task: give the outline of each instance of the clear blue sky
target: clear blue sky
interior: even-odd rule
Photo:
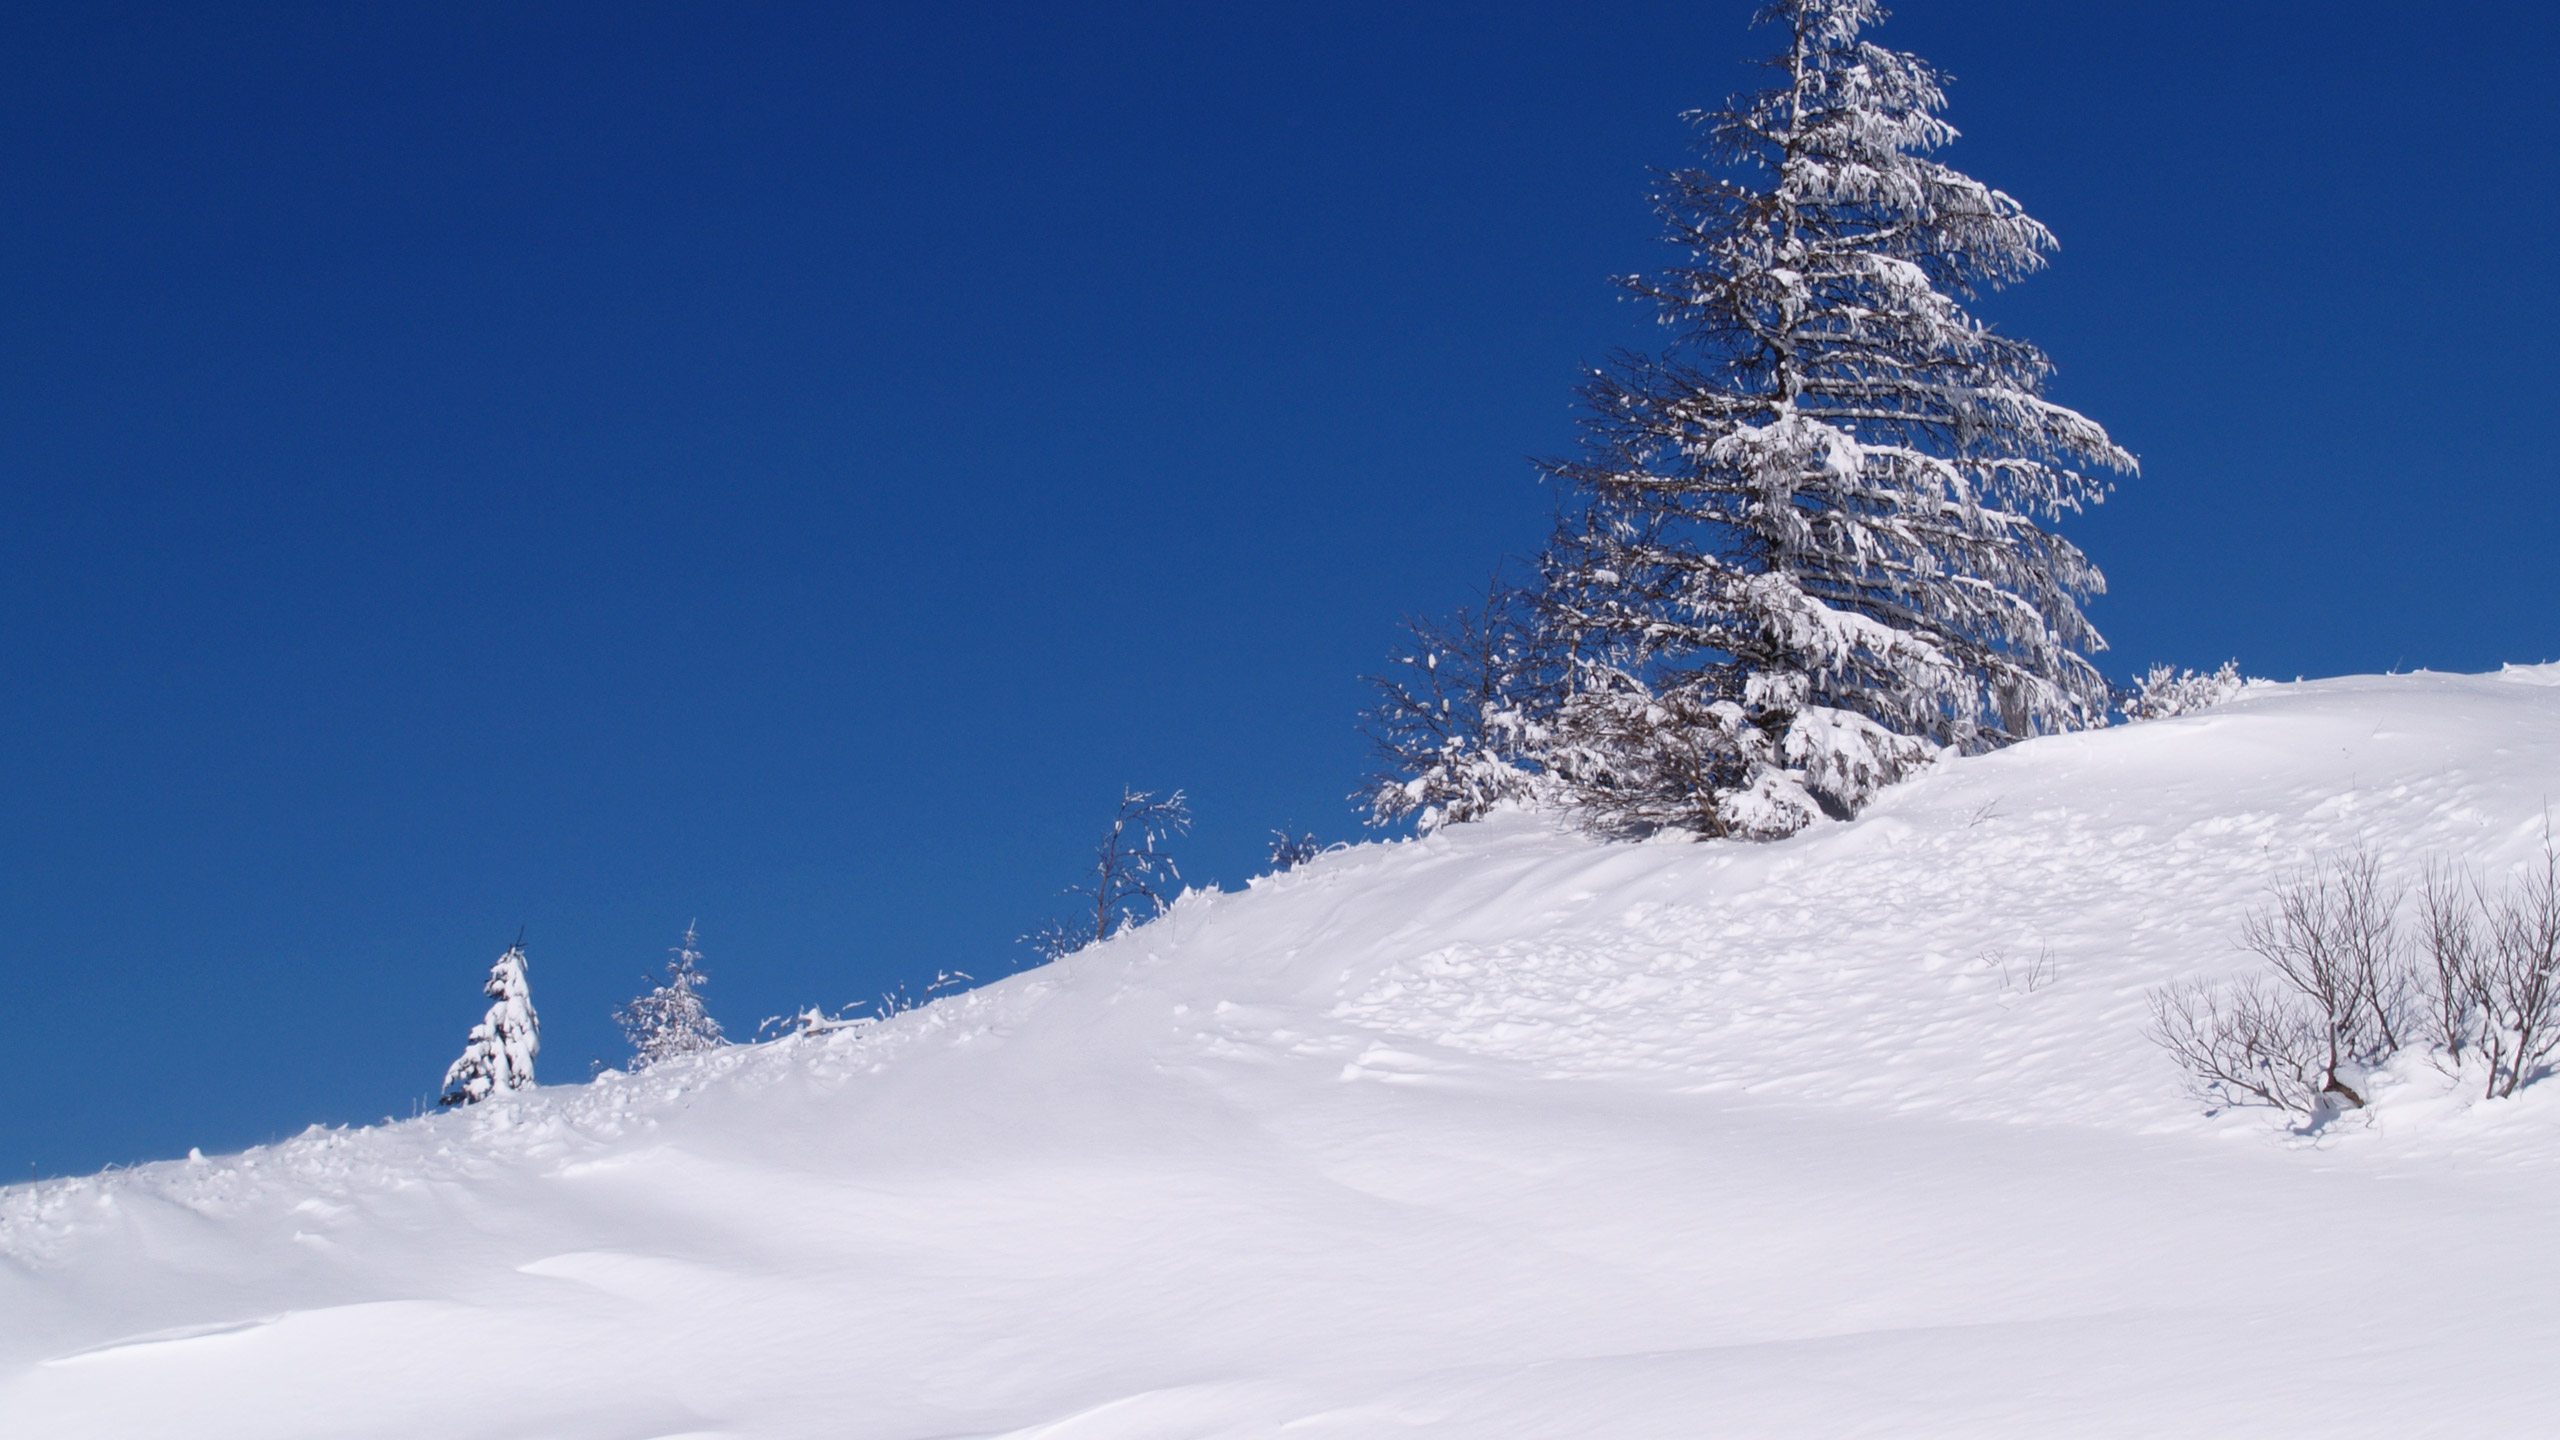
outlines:
[[[14,979],[0,1166],[54,1174],[410,1111],[460,1045],[489,959],[525,925],[553,1082],[624,1053],[606,1018],[698,915],[717,1014],[742,1033],[773,1012],[1014,965],[1124,782],[1192,793],[1191,876],[1241,883],[1274,825],[1352,837],[1361,687],[1404,611],[1445,607],[1502,552],[1535,546],[1549,504],[1525,458],[1568,448],[1575,367],[1650,334],[1605,278],[1657,263],[1645,170],[1683,159],[1682,109],[1718,102],[1766,43],[1732,3],[1209,6],[12,6],[0,12],[0,654],[0,831]],[[2019,196],[2064,242],[2054,270],[1984,309],[2059,359],[2059,392],[2141,455],[2145,472],[2073,531],[2114,582],[2095,609],[2119,677],[2156,658],[2285,676],[2560,657],[2551,242],[2560,190],[2548,6],[1911,0],[1881,35],[1954,73],[1955,164]]]

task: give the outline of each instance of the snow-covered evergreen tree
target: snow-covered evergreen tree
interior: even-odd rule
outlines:
[[[440,1105],[474,1104],[498,1094],[532,1087],[534,1080],[534,1062],[539,1050],[539,1019],[530,998],[527,955],[520,941],[498,957],[483,988],[492,1002],[482,1022],[472,1028],[464,1051],[448,1070]]]
[[[720,1024],[709,1015],[695,990],[708,981],[701,971],[697,929],[691,923],[666,967],[667,979],[622,1007],[615,1018],[634,1050],[632,1067],[636,1072],[667,1058],[718,1048],[726,1043]]]
[[[1710,834],[1783,835],[1824,810],[1843,815],[1947,746],[1970,750],[2104,722],[2110,691],[2086,656],[2104,644],[2079,607],[2104,584],[2092,562],[2042,525],[2104,497],[2103,471],[2133,472],[2136,462],[2094,422],[2045,398],[2048,357],[1970,316],[1961,302],[2041,269],[2053,237],[2007,196],[1928,157],[1954,139],[1939,78],[1925,62],[1860,38],[1885,13],[1875,0],[1776,0],[1757,17],[1783,35],[1770,87],[1696,116],[1708,163],[1670,174],[1656,204],[1685,259],[1662,275],[1627,279],[1676,337],[1662,355],[1625,357],[1586,382],[1586,453],[1548,467],[1576,496],[1547,562],[1551,618],[1575,647],[1572,694],[1557,711],[1549,760],[1600,829],[1636,833],[1677,825]]]

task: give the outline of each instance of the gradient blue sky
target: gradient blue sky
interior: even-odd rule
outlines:
[[[1357,834],[1345,797],[1367,766],[1352,720],[1400,612],[1446,606],[1502,552],[1534,546],[1549,504],[1524,458],[1569,447],[1575,367],[1649,333],[1605,277],[1658,263],[1645,169],[1683,159],[1682,109],[1719,101],[1765,44],[1732,3],[1204,6],[10,6],[0,12],[0,587],[0,840],[11,944],[11,1102],[0,1114],[0,1166],[54,1174],[410,1111],[460,1045],[488,960],[525,925],[553,1082],[624,1053],[606,1018],[698,915],[716,1011],[737,1032],[788,1008],[1012,966],[1124,782],[1192,793],[1191,876],[1241,883],[1274,825]],[[2058,390],[2142,456],[2145,472],[2073,531],[2114,581],[2095,609],[2119,676],[2157,658],[2288,677],[2560,656],[2550,349],[2560,169],[2549,6],[1911,0],[1881,35],[1955,75],[1956,164],[2019,196],[2064,242],[2053,271],[1983,308],[2062,363]]]

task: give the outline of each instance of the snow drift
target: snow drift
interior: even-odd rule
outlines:
[[[2417,1063],[2387,1077],[2375,1107],[2308,1135],[2257,1111],[2205,1116],[2142,1030],[2150,986],[2245,967],[2236,931],[2279,873],[2359,845],[2404,877],[2435,855],[2498,872],[2537,853],[2560,772],[2560,667],[2254,687],[2214,711],[1958,759],[1883,795],[1865,815],[1772,844],[1596,845],[1519,815],[1330,855],[1234,894],[1191,894],[1160,921],[1056,964],[861,1030],[724,1051],[412,1121],[0,1193],[0,1432],[12,1436],[671,1440],[675,1437],[1511,1437],[2536,1433],[2550,1427],[2560,1079],[2481,1103]]]

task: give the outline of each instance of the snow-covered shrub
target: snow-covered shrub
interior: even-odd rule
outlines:
[[[614,1017],[634,1051],[632,1065],[636,1071],[672,1057],[715,1049],[727,1043],[717,1020],[710,1016],[695,990],[708,981],[698,966],[701,959],[696,928],[691,923],[667,965],[667,979],[625,1005]]]
[[[439,1104],[448,1106],[476,1103],[498,1094],[532,1087],[534,1083],[534,1062],[539,1050],[539,1019],[530,999],[527,958],[521,940],[498,957],[484,985],[484,993],[492,1002],[482,1021],[470,1031],[464,1051],[448,1070]]]
[[[1275,872],[1287,872],[1318,857],[1329,849],[1313,833],[1274,830],[1268,847],[1270,864]]]
[[[869,1002],[852,1002],[831,1011],[821,1006],[805,1007],[789,1014],[767,1017],[756,1027],[758,1041],[819,1037],[849,1030],[864,1029],[929,1004],[946,994],[974,986],[974,976],[967,972],[940,969],[918,997],[902,982]]]
[[[1062,891],[1080,900],[1075,916],[1051,921],[1020,940],[1033,946],[1045,960],[1054,961],[1164,911],[1181,876],[1171,857],[1159,848],[1168,838],[1188,831],[1190,819],[1185,796],[1179,789],[1159,800],[1152,793],[1124,789],[1116,816],[1098,843],[1088,882]]]
[[[786,1015],[766,1017],[757,1027],[756,1036],[759,1041],[821,1036],[844,1030],[864,1028],[878,1022],[878,1015],[862,1013],[864,1008],[858,1003],[831,1013],[821,1006],[810,1006]]]
[[[2204,710],[2234,697],[2250,682],[2241,675],[2235,661],[2228,661],[2210,673],[2178,669],[2166,664],[2155,664],[2137,684],[2118,699],[2118,707],[2128,721],[2160,719]]]
[[[939,970],[934,980],[926,984],[920,997],[911,993],[903,982],[880,994],[871,1007],[873,1018],[883,1020],[921,1008],[945,993],[965,988],[975,981],[968,972]]]
[[[1383,766],[1356,800],[1365,804],[1375,825],[1411,819],[1420,832],[1477,819],[1506,804],[1547,805],[1557,790],[1548,763],[1548,717],[1562,691],[1556,637],[1542,618],[1535,598],[1497,573],[1488,580],[1481,600],[1442,619],[1407,618],[1405,643],[1391,657],[1388,672],[1368,678],[1376,697],[1361,722]]]

